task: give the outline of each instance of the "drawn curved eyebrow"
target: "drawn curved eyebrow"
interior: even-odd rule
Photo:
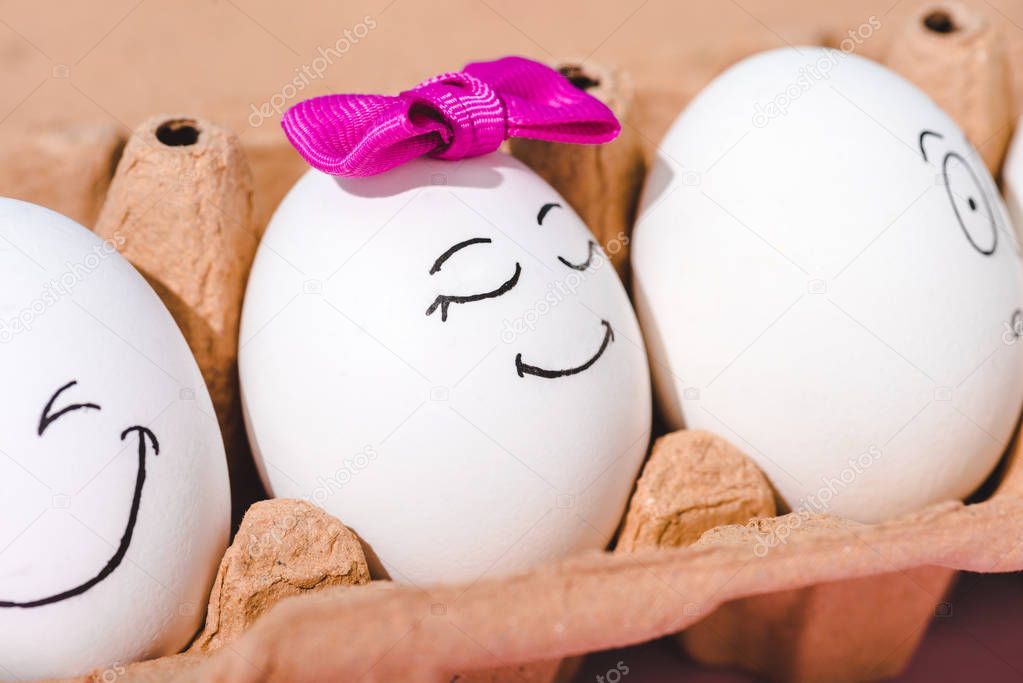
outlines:
[[[430,270],[428,274],[432,275],[440,271],[442,264],[449,258],[458,251],[473,244],[492,243],[491,238],[476,237],[458,243],[450,247],[437,258]]]
[[[542,226],[544,219],[551,209],[556,208],[554,207],[561,208],[563,206],[559,203],[545,203],[541,208],[538,213],[537,218],[537,223]]]
[[[944,139],[943,135],[934,131],[928,130],[923,130],[919,136],[918,142],[920,150],[925,161],[928,161],[927,153],[924,145],[924,141],[927,136],[933,136],[939,139]]]
[[[37,434],[41,436],[49,425],[62,416],[70,412],[81,409],[92,409],[101,410],[100,406],[94,403],[82,403],[72,404],[64,408],[53,414],[50,413],[57,398],[66,390],[77,384],[77,380],[72,380],[58,389],[49,400],[42,412],[38,426]]]

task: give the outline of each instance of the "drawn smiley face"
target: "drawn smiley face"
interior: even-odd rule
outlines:
[[[650,422],[649,378],[641,332],[625,291],[611,263],[579,216],[536,173],[501,153],[451,163],[423,158],[371,178],[339,180],[312,171],[298,182],[275,212],[252,268],[243,315],[239,358],[247,424],[266,482],[275,496],[308,496],[354,528],[393,579],[416,583],[476,579],[484,574],[512,572],[586,548],[604,547],[617,525],[645,448]],[[344,491],[326,479],[370,443],[375,452],[371,463],[355,477],[340,471]],[[418,532],[429,518],[430,533]]]
[[[105,243],[91,231],[58,214],[24,202],[0,199],[0,372],[4,388],[0,402],[0,670],[17,679],[70,678],[95,669],[179,651],[196,632],[203,609],[181,610],[182,605],[200,606],[205,602],[230,531],[230,497],[222,440],[201,373],[175,321],[143,277],[118,254],[113,240]]]
[[[549,369],[523,362],[522,353],[516,354],[514,363],[517,376],[523,378],[527,375],[549,379],[568,377],[586,371],[596,363],[614,340],[614,332],[610,322],[602,318],[599,323],[603,328],[603,336],[595,353],[577,365],[559,369]],[[514,272],[501,284],[492,290],[473,294],[439,294],[425,311],[428,317],[440,310],[441,322],[447,322],[450,304],[466,304],[500,297],[510,292],[518,285],[522,274],[522,264],[516,261],[514,265]],[[438,274],[446,261],[466,248],[476,245],[493,245],[493,239],[489,237],[474,237],[457,242],[443,251],[434,261],[429,270],[430,275]],[[588,239],[586,245],[586,255],[583,260],[573,261],[561,255],[556,256],[556,261],[570,270],[584,273],[600,262],[594,259],[602,251],[594,239]],[[542,228],[547,215],[554,209],[560,209],[564,206],[558,202],[549,202],[542,205],[536,215],[537,226]]]
[[[154,455],[159,455],[159,445],[156,435],[148,428],[139,424],[123,428],[120,434],[121,441],[134,434],[138,440],[137,452],[138,466],[130,508],[127,512],[124,530],[119,543],[110,558],[96,574],[76,585],[34,599],[22,600],[8,600],[0,598],[0,608],[33,608],[53,604],[82,594],[106,578],[117,569],[126,555],[130,545],[138,517],[146,474],[145,459],[149,450]],[[77,380],[71,380],[56,390],[42,410],[36,430],[38,438],[43,438],[48,429],[59,420],[76,411],[102,410],[101,406],[93,402],[69,403],[60,408],[57,402],[63,394],[77,385]]]

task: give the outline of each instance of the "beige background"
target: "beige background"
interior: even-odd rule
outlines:
[[[208,117],[237,131],[250,154],[257,181],[257,199],[263,216],[304,167],[280,135],[277,115],[260,123],[254,112],[276,96],[293,95],[286,103],[326,92],[394,92],[442,71],[457,69],[466,62],[515,53],[541,59],[572,57],[625,67],[637,83],[638,102],[625,123],[637,131],[648,146],[654,145],[684,103],[723,67],[752,52],[785,44],[825,43],[835,45],[873,17],[880,26],[854,51],[880,59],[920,0],[688,0],[596,0],[569,2],[518,0],[352,0],[344,3],[259,0],[105,0],[101,2],[41,2],[37,0],[8,0],[0,5],[0,93],[0,142],[23,136],[25,129],[54,121],[108,122],[128,130],[151,113],[186,113]],[[976,0],[973,4],[1000,26],[1013,55],[1017,104],[1023,97],[1023,0]],[[355,36],[348,50],[325,63],[320,54],[346,37]],[[286,87],[297,77],[306,87],[296,94]],[[322,77],[309,77],[303,69],[321,67]]]

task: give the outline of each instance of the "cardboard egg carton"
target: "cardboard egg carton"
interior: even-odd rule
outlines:
[[[865,681],[893,675],[904,667],[932,616],[941,609],[942,596],[956,570],[1003,572],[1023,569],[1023,460],[1018,442],[1010,449],[995,494],[971,505],[949,501],[887,523],[864,525],[810,513],[757,518],[749,523],[713,527],[686,548],[646,547],[626,553],[590,552],[516,576],[429,589],[366,581],[365,560],[350,531],[318,509],[302,501],[274,500],[252,507],[221,567],[210,604],[206,629],[185,654],[124,667],[117,680],[125,682],[216,681],[355,681],[376,682],[525,681],[550,683],[571,669],[572,657],[679,633],[688,652],[702,662],[747,668],[778,681]],[[677,432],[657,444],[651,458],[709,463],[707,452],[723,453],[730,466],[746,458],[724,441],[707,434]],[[763,477],[745,460],[731,487],[753,505],[763,505]],[[674,511],[720,509],[718,489],[705,488]],[[250,548],[273,533],[277,539],[254,557]],[[75,681],[102,680],[103,671]],[[631,514],[644,504],[634,498]]]
[[[516,576],[427,589],[371,581],[359,540],[340,521],[301,501],[275,500],[253,504],[223,559],[211,596],[203,631],[183,654],[92,673],[75,681],[163,682],[196,681],[531,682],[566,681],[582,654],[675,634],[691,656],[706,664],[745,668],[775,680],[813,682],[865,681],[891,676],[907,664],[957,571],[1002,572],[1023,570],[1023,460],[1017,439],[987,486],[991,494],[969,504],[946,502],[886,523],[863,525],[813,513],[778,514],[771,486],[751,459],[710,433],[678,432],[659,439],[640,477],[613,552],[590,552]],[[230,449],[238,502],[256,498],[237,407],[233,346],[244,278],[255,247],[251,177],[233,135],[209,122],[189,117],[156,117],[134,131],[112,181],[84,152],[75,156],[94,177],[76,211],[98,219],[96,230],[130,232],[128,256],[156,287],[184,331],[217,398],[218,417],[235,443]],[[922,8],[888,61],[947,106],[991,165],[1003,157],[1007,80],[1000,41],[967,5]],[[543,142],[511,146],[586,216],[596,186],[612,189],[611,210],[589,214],[603,243],[627,239],[643,169],[640,145],[627,136],[606,147],[581,151]],[[616,71],[561,63],[560,67],[621,114],[631,103],[627,76]],[[94,147],[104,160],[117,160],[123,141],[97,130]],[[969,69],[969,78],[946,79],[949,68]],[[109,195],[101,212],[95,193]],[[931,66],[948,64],[937,79]],[[128,217],[150,214],[145,224]]]

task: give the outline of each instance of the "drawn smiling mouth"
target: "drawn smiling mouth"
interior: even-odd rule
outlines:
[[[608,321],[602,319],[601,323],[605,329],[604,338],[598,350],[591,358],[581,365],[571,368],[556,370],[550,370],[527,364],[523,362],[521,353],[516,355],[515,363],[518,376],[523,377],[527,374],[545,378],[556,378],[570,376],[583,372],[592,366],[603,354],[614,338],[613,329]]]
[[[138,434],[138,467],[136,481],[127,523],[118,547],[106,564],[94,577],[76,586],[56,594],[30,601],[12,601],[0,600],[0,608],[33,608],[58,602],[82,594],[109,576],[120,564],[124,558],[130,545],[140,507],[142,490],[146,475],[145,464],[145,457],[148,449],[146,443],[148,437],[154,455],[159,455],[159,444],[153,432],[145,427],[136,425],[125,429],[121,434],[122,442],[132,431]]]
[[[591,264],[595,252],[597,248],[597,243],[591,239],[588,243],[588,254],[586,260],[580,263],[573,263],[561,256],[557,256],[559,261],[568,267],[576,270],[583,271],[587,269]]]

